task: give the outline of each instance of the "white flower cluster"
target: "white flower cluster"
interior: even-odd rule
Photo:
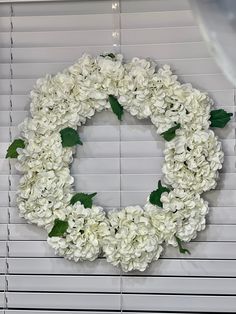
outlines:
[[[65,218],[66,205],[68,204],[71,198],[71,186],[74,180],[70,175],[68,167],[57,171],[51,171],[53,170],[39,172],[39,173],[30,171],[20,179],[18,196],[17,200],[20,212],[20,215],[29,221],[38,225],[47,227],[49,225],[57,218],[61,219]]]
[[[204,130],[209,128],[210,108],[212,104],[212,100],[205,94],[195,89],[189,84],[182,84],[177,81],[177,76],[172,74],[168,65],[158,70],[157,74],[159,85],[159,87],[155,93],[159,92],[159,95],[153,95],[154,100],[151,106],[151,113],[150,117],[152,122],[157,128],[157,133],[161,133],[172,127],[177,123],[181,123],[181,128],[189,131]]]
[[[223,158],[223,153],[221,149],[221,143],[220,143],[212,130],[197,130],[194,132],[190,132],[181,129],[176,131],[177,135],[172,141],[166,143],[164,154],[165,154],[165,161],[163,167],[163,172],[165,175],[166,183],[175,188],[180,188],[199,193],[213,189],[216,187],[216,180],[218,177],[218,170],[222,168]]]
[[[161,241],[175,246],[177,245],[175,236],[176,236],[186,243],[196,237],[197,233],[205,228],[205,217],[208,212],[208,203],[202,199],[199,194],[180,189],[174,189],[168,193],[166,192],[162,194],[161,199],[163,205],[162,209],[153,205],[149,201],[144,207],[146,214],[150,217],[152,224],[155,228],[157,235]]]
[[[156,65],[151,60],[134,58],[129,63],[124,63],[122,55],[109,55],[94,57],[85,54],[78,62],[61,73],[38,80],[35,88],[31,93],[31,118],[27,118],[19,127],[26,147],[18,150],[17,169],[23,173],[20,183],[17,201],[21,216],[31,222],[50,230],[56,218],[68,221],[68,228],[63,236],[49,238],[48,241],[58,254],[74,260],[93,260],[103,253],[109,263],[121,266],[124,271],[137,270],[144,271],[151,261],[158,259],[165,245],[177,246],[176,237],[183,241],[187,242],[196,237],[197,232],[205,228],[205,217],[208,211],[207,203],[199,196],[203,192],[215,188],[219,170],[222,166],[223,156],[220,143],[209,127],[210,109],[212,102],[207,95],[193,88],[188,84],[181,84],[166,65],[156,71]],[[162,208],[151,204],[148,200],[143,209],[138,206],[129,206],[119,211],[113,210],[106,215],[101,207],[86,208],[79,202],[70,206],[70,201],[73,194],[73,178],[70,174],[69,167],[73,159],[74,148],[62,147],[60,131],[68,127],[75,129],[98,111],[111,108],[107,97],[112,94],[130,114],[140,119],[149,118],[156,127],[159,135],[177,124],[181,124],[174,139],[165,143],[163,172],[165,177],[165,182],[173,188],[169,193],[165,192],[161,195]]]
[[[161,242],[156,234],[155,229],[152,225],[150,219],[146,215],[144,210],[139,206],[130,206],[119,211],[115,210],[108,213],[108,218],[111,226],[109,235],[104,238],[104,247],[103,249],[108,262],[109,262],[116,266],[120,264],[123,270],[127,272],[136,269],[141,271],[145,270],[150,262],[158,259],[163,249],[160,244]]]
[[[83,260],[87,260],[92,261],[96,259],[102,251],[102,242],[103,238],[109,234],[109,224],[107,219],[105,213],[101,207],[93,206],[90,209],[86,208],[78,202],[72,206],[68,206],[66,209],[66,218],[69,226],[64,236],[65,237],[52,237],[48,239],[48,243],[54,248],[57,254],[63,256],[67,259],[76,261]]]

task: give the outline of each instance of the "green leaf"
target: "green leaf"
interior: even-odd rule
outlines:
[[[25,148],[25,144],[23,140],[21,139],[15,139],[12,144],[8,147],[7,151],[6,158],[17,158],[18,155],[17,148]]]
[[[167,141],[171,141],[176,135],[176,130],[180,128],[182,126],[179,123],[177,124],[173,127],[170,128],[166,131],[160,134],[164,137],[164,139]]]
[[[109,95],[109,97],[108,98],[113,112],[121,122],[121,118],[123,114],[123,110],[124,111],[122,106],[121,106],[117,100],[113,95]]]
[[[91,208],[92,206],[92,199],[97,193],[88,194],[82,193],[78,193],[76,194],[71,198],[70,203],[72,205],[79,201],[82,205],[84,205],[85,208]]]
[[[190,255],[191,254],[189,250],[182,247],[182,244],[180,239],[176,236],[175,237],[178,245],[179,251],[181,254],[184,254],[188,253]]]
[[[223,109],[219,109],[217,110],[213,110],[210,112],[210,116],[211,126],[212,127],[224,128],[226,124],[230,121],[231,117],[233,114],[234,113],[229,113],[227,112]]]
[[[63,148],[64,147],[71,147],[77,145],[75,144],[83,145],[83,144],[80,139],[78,132],[75,129],[68,127],[63,129],[60,131],[62,143]]]
[[[115,59],[116,56],[112,53],[107,53],[105,54],[101,54],[100,56],[105,58],[106,57],[108,56],[109,57],[112,59]]]
[[[58,237],[63,236],[66,231],[67,230],[69,225],[68,226],[68,221],[65,220],[65,221],[59,219],[55,219],[53,228],[52,229],[48,235],[50,237]]]
[[[161,199],[161,197],[162,193],[167,192],[169,193],[170,191],[170,189],[166,187],[162,186],[161,182],[159,179],[158,185],[158,189],[155,190],[151,192],[149,199],[150,203],[154,205],[156,205],[162,208],[163,206],[163,205],[160,199]]]

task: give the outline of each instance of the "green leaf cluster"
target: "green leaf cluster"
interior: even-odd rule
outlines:
[[[68,221],[66,220],[55,219],[54,224],[49,234],[47,235],[50,237],[61,237],[64,235],[68,228]],[[79,201],[80,203],[84,205],[85,208],[91,208],[92,206],[92,199],[97,193],[88,194],[82,193],[77,193],[71,198],[70,203],[72,205]]]
[[[158,188],[156,190],[152,191],[150,195],[149,200],[151,204],[156,205],[162,208],[163,207],[163,203],[161,201],[161,197],[162,193],[166,192],[169,193],[170,191],[170,189],[164,186],[162,186],[160,179],[158,183]]]
[[[107,53],[105,54],[101,54],[100,56],[105,58],[106,57],[108,56],[109,57],[112,59],[115,59],[115,54],[111,53]]]
[[[180,128],[182,126],[179,123],[174,126],[170,128],[166,131],[162,133],[161,134],[166,141],[171,141],[176,135],[176,130]]]
[[[71,147],[77,145],[77,144],[82,145],[84,145],[83,144],[80,139],[78,132],[75,129],[68,127],[63,129],[60,132],[62,144],[63,147]]]
[[[108,99],[111,106],[111,108],[113,112],[121,122],[122,119],[122,116],[124,112],[123,108],[118,101],[115,96],[111,95],[109,95]]]
[[[62,237],[67,230],[69,225],[68,226],[68,221],[65,220],[55,219],[53,227],[48,235],[50,237]]]
[[[18,155],[17,148],[25,148],[25,144],[23,140],[24,139],[15,139],[10,145],[7,150],[6,158],[17,158]]]
[[[227,112],[223,109],[219,109],[217,110],[213,110],[210,112],[210,116],[211,126],[212,127],[224,128],[226,124],[230,121],[231,117],[233,114],[234,113],[229,113]]]
[[[82,205],[84,205],[85,208],[91,208],[92,206],[92,199],[97,193],[88,194],[84,193],[77,193],[71,198],[70,203],[72,205],[79,201]]]
[[[180,239],[176,236],[175,237],[175,238],[177,242],[179,250],[179,251],[181,254],[185,254],[188,253],[190,255],[191,254],[189,250],[182,247],[182,243]]]

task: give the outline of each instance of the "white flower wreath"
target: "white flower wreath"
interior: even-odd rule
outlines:
[[[221,109],[211,111],[212,100],[205,94],[187,84],[181,84],[170,70],[169,66],[165,66],[156,72],[156,64],[148,59],[133,58],[130,63],[123,63],[122,56],[111,53],[94,58],[88,55],[81,57],[78,62],[61,73],[38,80],[35,88],[31,93],[31,118],[27,118],[20,126],[22,138],[14,141],[8,149],[7,157],[18,157],[17,169],[24,173],[20,181],[17,201],[21,216],[29,222],[45,228],[49,232],[48,243],[55,249],[57,254],[75,261],[87,260],[91,261],[102,255],[113,265],[120,265],[124,271],[145,270],[150,262],[157,260],[166,245],[178,246],[181,253],[189,252],[180,245],[182,241],[187,242],[196,237],[197,233],[205,228],[205,217],[208,212],[208,203],[201,198],[200,194],[216,187],[218,171],[222,167],[223,155],[220,142],[209,127],[222,127],[229,121],[231,114]],[[163,169],[166,187],[159,182],[156,190],[151,193],[144,208],[137,206],[129,206],[120,210],[111,210],[106,214],[102,207],[92,205],[92,199],[96,194],[74,193],[72,187],[74,180],[70,173],[69,166],[72,162],[76,144],[82,144],[76,129],[97,112],[105,109],[112,110],[120,120],[124,109],[139,119],[149,118],[166,141],[164,153],[165,157]]]

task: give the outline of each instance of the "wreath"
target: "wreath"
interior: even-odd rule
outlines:
[[[48,75],[44,78],[38,80],[34,89],[31,93],[31,117],[25,119],[20,126],[21,138],[15,139],[8,149],[6,157],[17,158],[16,168],[23,173],[20,181],[17,199],[20,215],[29,222],[45,228],[48,232],[48,242],[59,255],[74,261],[94,260],[100,256],[104,257],[115,266],[120,265],[123,271],[139,270],[144,271],[151,262],[158,259],[166,245],[178,246],[181,253],[191,253],[183,247],[183,242],[188,242],[197,236],[197,232],[205,228],[208,204],[200,195],[204,192],[215,188],[218,175],[218,170],[222,168],[223,154],[219,140],[210,127],[224,127],[232,114],[221,109],[211,110],[212,101],[207,94],[199,91],[188,84],[181,84],[167,65],[156,70],[156,64],[148,59],[133,58],[130,62],[124,63],[122,55],[110,53],[94,57],[85,54],[72,66],[54,76]],[[163,172],[164,184],[159,181],[155,190],[151,192],[144,207],[136,206],[129,206],[120,210],[111,210],[106,214],[102,207],[93,205],[93,198],[97,194],[75,193],[73,189],[74,180],[69,169],[77,145],[83,145],[76,128],[101,110],[112,110],[120,121],[125,110],[139,119],[149,118],[165,141]]]

